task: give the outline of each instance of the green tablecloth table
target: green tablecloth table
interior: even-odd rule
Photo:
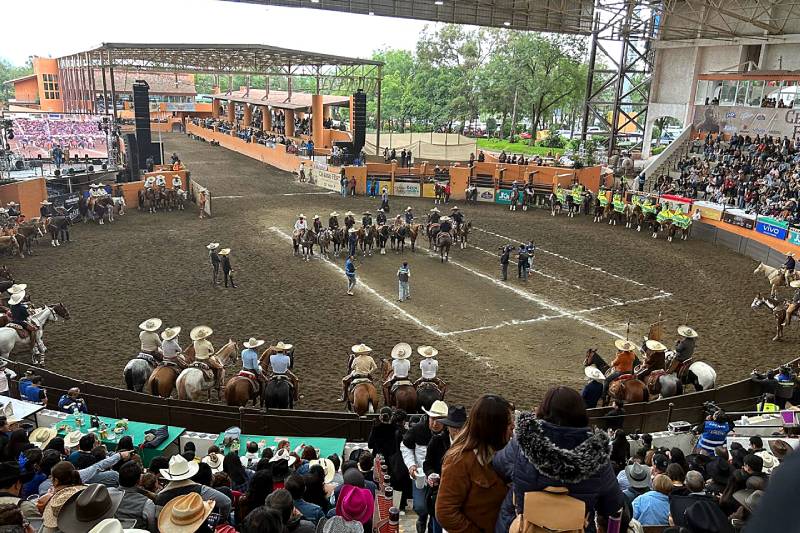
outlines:
[[[108,438],[100,440],[110,451],[115,449],[118,442],[124,435],[132,438],[134,447],[138,448],[144,441],[144,435],[146,430],[160,427],[153,424],[132,421],[128,421],[128,429],[122,433],[114,433],[113,430],[118,419],[105,417],[97,417],[108,426]],[[167,426],[169,434],[166,440],[156,448],[141,448],[140,453],[146,468],[152,459],[163,454],[164,450],[184,433],[185,429],[181,427]],[[56,429],[64,425],[70,426],[67,432],[79,429],[83,434],[88,433],[91,415],[83,414],[83,425],[79,428],[75,422],[75,415],[71,414],[65,419],[55,424]],[[59,429],[59,436],[64,436],[66,432]],[[99,428],[95,432],[99,436]]]
[[[240,442],[239,455],[242,456],[246,453],[246,443],[249,441],[259,442],[264,440],[267,447],[277,447],[279,441],[288,440],[290,444],[290,451],[303,444],[319,449],[319,456],[325,458],[336,453],[341,459],[347,439],[318,437],[298,437],[276,436],[241,435]],[[222,449],[222,443],[224,439],[224,433],[221,433],[214,443]],[[222,451],[227,454],[230,450],[226,448]]]

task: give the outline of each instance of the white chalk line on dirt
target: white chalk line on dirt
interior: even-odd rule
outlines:
[[[328,191],[324,192],[309,192],[287,193],[283,193],[282,196],[292,196],[313,195],[328,195],[337,194],[333,191]]]
[[[602,268],[587,264],[570,258],[556,252],[551,251],[537,246],[536,250],[558,258],[607,275],[628,283],[658,291],[664,294],[671,294],[657,287],[651,286],[630,278],[609,272]],[[498,233],[473,226],[473,229],[509,241],[518,242],[521,240],[498,234]]]
[[[357,287],[362,288],[382,302],[386,306],[394,310],[413,323],[439,337],[445,338],[448,335],[434,327],[427,324],[390,300],[382,295],[363,281],[359,281]],[[463,348],[457,344],[451,341],[451,344],[463,353],[481,362],[491,369],[492,366],[486,358],[477,355]],[[345,272],[343,268],[334,263],[328,259],[318,255],[317,257],[344,276]],[[272,232],[282,237],[290,242],[293,240],[291,236],[279,228],[273,226],[268,228]]]
[[[238,199],[246,197],[243,195],[227,195],[225,196],[212,196],[212,200],[229,199]]]
[[[457,261],[449,260],[448,263],[460,268],[497,286],[514,293],[522,298],[535,303],[545,308],[555,312],[562,317],[569,317],[579,322],[617,338],[624,338],[623,336],[604,326],[582,317],[578,315],[575,311],[571,311],[554,304],[531,292],[526,291],[510,285],[469,267]],[[429,254],[439,256],[423,246],[418,247],[429,252]]]

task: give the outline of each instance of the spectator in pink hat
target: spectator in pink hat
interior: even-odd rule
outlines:
[[[374,508],[375,502],[374,497],[370,490],[350,485],[343,485],[336,504],[336,515],[341,517],[348,521],[357,521],[364,525],[364,530],[369,532],[372,528],[371,523],[374,512]]]

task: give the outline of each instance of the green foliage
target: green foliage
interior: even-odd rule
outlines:
[[[537,143],[540,146],[550,148],[564,148],[566,141],[564,138],[554,133],[550,132],[546,137]]]
[[[4,82],[14,79],[29,75],[33,73],[32,65],[30,60],[23,66],[14,66],[6,59],[0,57],[0,103],[7,103],[10,99],[14,98],[14,89],[13,84],[7,85]]]
[[[513,143],[503,139],[477,139],[477,145],[479,149],[496,152],[504,151],[509,154],[523,154],[527,156],[535,155],[544,156],[551,154],[555,156],[559,156],[563,154],[564,150],[560,148],[551,148],[540,146],[532,146],[526,143]]]
[[[496,119],[492,116],[489,116],[486,120],[486,129],[488,136],[492,136],[497,129],[497,123]]]

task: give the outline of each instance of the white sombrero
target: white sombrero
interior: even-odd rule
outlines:
[[[15,284],[10,287],[6,290],[10,294],[14,294],[25,291],[27,287],[27,284]]]
[[[408,206],[405,210],[406,212],[411,211],[412,211],[412,207],[410,206]]]
[[[276,350],[288,350],[292,349],[293,345],[292,344],[284,343],[282,340],[275,345]]]
[[[324,479],[324,483],[331,483],[334,478],[336,473],[336,469],[334,464],[331,460],[326,458],[321,458],[323,459],[318,459],[309,461],[309,466],[320,465],[318,466],[322,467],[325,475]]]
[[[176,326],[178,327],[173,327],[165,329],[161,334],[162,339],[167,341],[173,339],[178,336],[181,330],[181,326]]]
[[[305,218],[304,213],[303,215],[302,213],[298,215],[298,218],[301,219],[305,219],[306,217]]]
[[[357,231],[358,230],[354,227],[351,227],[348,231],[348,233],[356,233]]]
[[[143,322],[139,325],[139,329],[150,332],[154,332],[160,328],[162,324],[162,320],[158,318],[152,318]]]
[[[698,333],[692,328],[687,326],[679,326],[677,331],[681,336],[689,338],[693,338],[698,337]]]
[[[603,373],[599,369],[594,366],[588,366],[584,368],[584,372],[587,378],[597,381],[605,381],[605,377]]]
[[[411,355],[412,350],[410,345],[406,343],[401,342],[394,346],[391,352],[392,359],[396,359],[400,360],[404,359],[408,359]]]
[[[41,205],[52,205],[52,202],[46,200],[41,202]]]
[[[230,248],[226,248],[221,250],[218,252],[218,255],[223,255],[221,256],[229,255],[231,251],[231,249]]]
[[[352,352],[358,354],[371,352],[372,350],[370,347],[365,345],[366,344],[360,343],[362,344],[354,345],[350,348]]]
[[[647,340],[645,343],[647,349],[656,352],[668,350],[666,346],[660,342],[655,340]]]
[[[430,346],[421,346],[417,348],[417,352],[422,356],[426,358],[430,358],[434,357],[438,354],[438,350]]]
[[[319,219],[320,217],[319,215],[315,214],[313,218],[314,219]]]
[[[794,280],[789,283],[790,287],[795,288],[800,288],[800,280]]]
[[[21,302],[24,298],[26,293],[24,291],[13,294],[9,299],[8,302],[11,305],[15,305]]]
[[[331,212],[330,215],[332,217],[338,217],[339,215],[339,213],[334,211],[335,212]]]
[[[191,340],[196,341],[204,339],[212,335],[213,331],[210,327],[202,325],[196,327],[191,330],[190,335]]]
[[[39,448],[44,449],[51,440],[57,436],[57,431],[55,428],[45,427],[38,427],[29,434],[28,440]]]
[[[260,340],[253,337],[252,337],[247,341],[242,344],[247,348],[256,348],[263,345],[265,342],[264,340]]]
[[[212,453],[202,459],[201,462],[208,464],[214,474],[223,470],[223,454]]]
[[[64,446],[68,448],[75,448],[79,445],[80,439],[85,435],[79,430],[74,430],[67,433],[64,438]]]
[[[430,212],[439,212],[439,209],[435,207],[431,209]]]
[[[353,212],[349,211],[348,210],[345,214],[345,216],[355,216],[355,214]]]
[[[206,248],[210,250],[213,250],[218,248],[220,243],[212,242],[207,245]]]
[[[621,351],[632,351],[636,350],[636,345],[632,342],[628,340],[617,339],[614,343],[616,348]]]

